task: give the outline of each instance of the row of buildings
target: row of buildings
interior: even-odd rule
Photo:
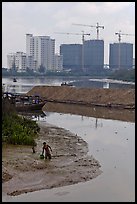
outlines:
[[[26,34],[26,53],[22,52],[10,53],[7,55],[7,65],[8,69],[15,69],[19,72],[24,72],[28,69],[38,72],[41,70],[42,72],[51,71],[62,70],[63,68],[63,56],[58,55],[60,54],[55,54],[55,40],[50,38],[50,36],[33,36],[33,34]]]
[[[16,68],[16,70],[22,72],[28,69],[32,70],[36,72],[43,71],[41,72],[52,71],[71,70],[76,72],[81,71],[86,72],[95,71],[99,71],[103,70],[104,66],[104,41],[99,39],[93,40],[86,40],[81,44],[60,44],[60,54],[55,54],[55,39],[52,39],[48,36],[33,36],[33,34],[26,34],[26,53],[21,52],[11,53],[7,55],[7,64],[9,69]],[[131,69],[133,66],[133,44],[129,43],[111,43],[109,46],[109,69]]]
[[[87,40],[86,42],[85,40],[83,45],[77,44],[62,44],[60,47],[60,53],[63,57],[63,68],[66,69],[68,68],[77,70],[80,69],[86,72],[95,71],[101,71],[104,67],[104,41],[102,40]],[[133,44],[129,43],[111,43],[109,46],[109,68],[112,69],[129,69],[133,68]]]

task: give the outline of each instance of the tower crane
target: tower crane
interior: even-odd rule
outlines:
[[[85,32],[83,30],[81,34],[80,33],[76,33],[62,32],[54,32],[57,34],[61,34],[74,35],[82,35],[82,58],[81,56],[82,63],[81,61],[82,67],[83,72],[84,70],[84,36],[87,35],[89,36],[91,34],[87,33],[83,33]]]
[[[120,44],[121,41],[121,35],[128,35],[133,36],[133,34],[129,34],[121,33],[121,29],[120,31],[115,33],[115,35],[118,35],[118,40]]]
[[[91,35],[88,33],[84,33],[84,31],[82,31],[82,34],[78,33],[74,33],[64,32],[54,32],[57,34],[61,34],[74,35],[82,35],[82,43],[84,43],[84,36],[87,35]]]
[[[94,27],[97,29],[97,39],[99,39],[99,28],[105,29],[104,28],[104,26],[99,25],[98,21],[96,25],[97,26],[89,25],[81,24],[77,24],[73,23],[73,25],[83,26]]]
[[[115,33],[115,35],[118,35],[119,48],[118,55],[118,66],[120,70],[121,64],[121,58],[120,60],[121,56],[120,46],[121,40],[121,36],[124,35],[128,36],[126,35],[131,36],[135,36],[133,34],[129,34],[121,33],[121,29],[120,31]]]

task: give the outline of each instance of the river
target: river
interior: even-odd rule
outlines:
[[[46,109],[45,113],[45,117],[39,117],[39,122],[44,123],[49,123],[67,129],[76,134],[82,137],[88,144],[89,154],[94,156],[94,158],[98,160],[101,165],[101,170],[104,172],[96,178],[87,182],[84,182],[73,185],[56,188],[45,190],[24,194],[14,197],[3,196],[3,201],[12,202],[79,202],[135,202],[135,122],[126,121],[114,119],[106,119],[98,117],[87,116],[61,113],[53,112],[49,112]],[[51,79],[44,81],[45,84],[54,85],[59,85],[62,81],[62,79]],[[30,85],[34,85],[30,79],[22,79],[21,86],[28,84],[30,89]],[[4,80],[3,79],[3,83],[9,83],[12,81]],[[42,84],[41,80],[36,79],[39,80],[35,84]],[[25,91],[21,89],[21,92]]]
[[[13,82],[13,77],[3,77],[2,79],[2,83],[4,90],[5,91],[15,93],[25,93],[31,90],[33,86],[38,85],[45,85],[50,86],[48,85],[56,86],[60,86],[63,81],[63,83],[65,82],[73,84],[73,86],[78,87],[84,87],[91,88],[89,87],[96,88],[94,87],[101,88],[135,88],[135,83],[133,82],[126,82],[114,80],[106,79],[94,79],[87,77],[79,77],[81,78],[75,77],[17,77],[17,82]]]

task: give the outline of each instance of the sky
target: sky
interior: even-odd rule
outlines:
[[[99,31],[99,39],[104,39],[104,63],[109,64],[109,44],[118,42],[118,36],[114,33],[121,31],[122,34],[132,34],[130,35],[121,35],[121,42],[133,43],[133,57],[135,57],[135,2],[2,2],[2,67],[7,67],[7,54],[21,51],[26,53],[26,33],[30,33],[36,36],[40,35],[45,36],[49,36],[53,39],[55,39],[55,52],[59,53],[61,43],[62,44],[69,44],[82,43],[82,30],[85,34],[89,34],[91,36],[85,35],[85,40],[97,39],[97,32],[96,27],[89,27],[92,26],[96,26],[98,21],[100,26],[104,26],[104,29],[100,28]],[[70,34],[60,34],[57,32],[64,33],[77,33],[80,35]],[[75,25],[73,24],[79,24],[90,25],[86,26]]]

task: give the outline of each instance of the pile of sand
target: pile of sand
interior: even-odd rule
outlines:
[[[80,102],[100,104],[119,104],[128,105],[130,104],[135,105],[135,89],[112,89],[92,88],[80,88],[65,86],[35,86],[26,94],[29,95],[38,95],[46,100],[56,101],[61,102],[61,101],[70,102]]]

